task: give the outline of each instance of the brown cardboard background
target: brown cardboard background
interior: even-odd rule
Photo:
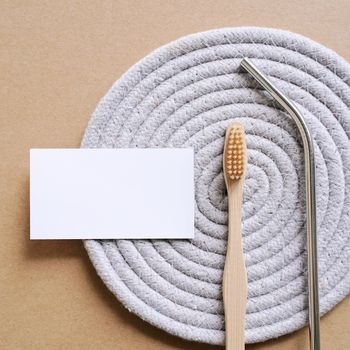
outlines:
[[[169,41],[190,33],[221,27],[251,25],[284,28],[306,35],[333,49],[350,62],[350,4],[349,0],[287,1],[163,1],[159,0],[129,1],[38,1],[2,0],[0,6],[0,233],[0,349],[7,349],[190,349],[221,349],[185,341],[169,335],[145,323],[124,309],[97,277],[89,261],[80,241],[29,241],[28,172],[29,147],[78,147],[83,131],[96,104],[115,80],[130,66],[152,50]],[[350,341],[350,299],[348,298],[322,319],[322,341],[324,349],[346,349]],[[246,347],[250,349],[307,349],[307,329],[295,333],[278,340]]]

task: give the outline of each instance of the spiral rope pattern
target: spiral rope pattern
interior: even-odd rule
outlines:
[[[127,308],[152,324],[168,332],[187,339],[214,344],[224,344],[224,323],[221,287],[227,235],[227,203],[222,166],[222,155],[226,128],[233,119],[245,125],[248,153],[248,165],[244,190],[243,219],[244,248],[249,281],[246,323],[246,341],[250,343],[262,341],[294,331],[307,323],[307,283],[304,168],[302,144],[293,122],[239,66],[241,59],[246,55],[293,101],[304,116],[314,139],[316,158],[320,302],[322,315],[348,295],[350,288],[350,244],[349,240],[350,214],[350,65],[332,51],[302,36],[284,31],[259,28],[227,28],[187,36],[158,49],[135,65],[118,80],[97,107],[84,136],[82,147],[106,148],[145,147],[193,147],[195,154],[195,235],[194,240],[87,240],[85,246],[98,273],[108,287]]]

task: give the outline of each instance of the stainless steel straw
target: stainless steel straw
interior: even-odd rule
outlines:
[[[307,241],[308,263],[308,292],[309,300],[310,348],[313,350],[320,350],[320,324],[319,307],[318,284],[317,252],[316,217],[315,175],[314,152],[313,143],[308,128],[302,115],[293,104],[248,58],[244,58],[241,62],[241,66],[283,107],[290,115],[296,124],[302,138],[304,150],[306,186],[306,200],[307,222]]]

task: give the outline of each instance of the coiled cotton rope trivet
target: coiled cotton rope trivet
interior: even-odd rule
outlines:
[[[249,284],[246,324],[246,341],[250,343],[262,341],[294,331],[307,323],[306,235],[305,218],[303,153],[300,139],[293,121],[238,67],[242,57],[247,56],[294,102],[305,117],[315,142],[316,158],[320,301],[322,315],[348,295],[350,288],[349,259],[350,191],[350,65],[332,51],[302,36],[279,30],[252,28],[230,28],[191,35],[173,42],[155,51],[135,65],[117,81],[98,106],[86,131],[82,147],[193,147],[195,152],[195,237],[192,241],[154,240],[85,241],[85,246],[98,273],[108,287],[125,306],[146,321],[168,332],[184,338],[214,344],[224,344],[224,323],[221,287],[227,232],[227,207],[222,167],[222,155],[225,129],[232,120],[240,121],[247,128],[248,168],[244,191],[244,245]]]

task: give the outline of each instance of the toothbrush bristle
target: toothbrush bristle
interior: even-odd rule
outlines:
[[[245,153],[244,132],[243,127],[239,124],[232,124],[229,128],[226,135],[225,148],[225,163],[224,165],[226,173],[226,177],[234,181],[239,180],[244,176],[244,171],[245,163],[244,159]]]

